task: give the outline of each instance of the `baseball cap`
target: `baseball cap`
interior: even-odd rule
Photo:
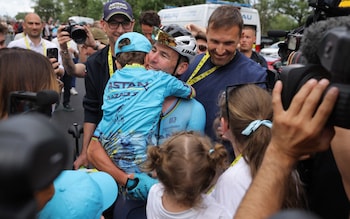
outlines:
[[[114,0],[107,2],[104,6],[104,11],[103,18],[106,22],[107,21],[114,15],[118,14],[125,15],[131,22],[133,19],[133,12],[131,7],[129,3],[123,0]]]
[[[120,53],[127,52],[143,52],[147,53],[151,50],[152,46],[148,39],[143,35],[139,33],[135,32],[129,32],[122,34],[118,39],[115,45],[115,53],[116,55]],[[118,45],[121,40],[123,40],[124,39],[128,39],[130,40],[130,44],[129,45],[125,45],[120,48],[118,48]]]
[[[99,41],[105,45],[108,45],[109,44],[109,40],[105,32],[100,28],[93,27],[92,26],[91,31],[93,35],[94,39]]]
[[[118,191],[117,185],[114,179],[107,173],[99,171],[89,173],[85,171],[75,170],[64,170],[54,182],[55,192],[54,196],[52,198],[38,214],[38,219],[47,219],[51,218],[62,219],[70,219],[83,218],[100,219],[103,212],[113,204],[117,197]]]

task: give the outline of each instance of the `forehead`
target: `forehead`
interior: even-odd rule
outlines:
[[[209,25],[208,29],[207,30],[207,39],[210,40],[214,40],[212,39],[222,42],[227,42],[236,40],[236,39],[241,37],[240,34],[240,30],[238,26],[227,27],[213,28]]]
[[[169,54],[177,58],[176,54],[179,54],[176,51],[169,47],[164,45],[157,42],[154,45],[154,46],[157,50],[162,52],[165,53]]]
[[[249,28],[246,28],[242,30],[242,33],[246,34],[244,35],[249,35],[253,36],[254,34],[254,30],[253,30]]]
[[[27,23],[41,23],[41,20],[39,16],[35,14],[30,14],[29,16],[28,14],[25,20]]]

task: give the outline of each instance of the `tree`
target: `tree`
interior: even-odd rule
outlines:
[[[35,2],[36,6],[34,6],[34,10],[42,19],[42,20],[46,21],[50,18],[57,18],[58,15],[62,13],[60,6],[59,8],[59,4],[58,0],[35,0]]]

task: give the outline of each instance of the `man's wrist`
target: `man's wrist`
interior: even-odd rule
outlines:
[[[93,48],[94,50],[98,50],[100,45],[100,42],[99,41],[95,41],[95,46]]]
[[[65,54],[63,55],[69,54],[69,51],[67,50],[61,50],[63,49],[60,50],[61,54]]]

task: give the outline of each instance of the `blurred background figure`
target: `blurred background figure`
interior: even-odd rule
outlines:
[[[240,39],[240,45],[239,49],[241,53],[242,53],[247,57],[253,60],[259,64],[267,69],[267,63],[263,56],[262,56],[255,51],[253,49],[256,42],[256,32],[255,27],[247,25],[245,25],[242,30],[242,35]]]
[[[141,27],[142,33],[151,43],[152,45],[154,42],[154,38],[153,33],[154,27],[158,27],[159,28],[161,27],[161,23],[160,18],[157,12],[152,10],[148,10],[150,11],[145,11],[141,13],[139,20],[139,22]]]
[[[6,43],[5,43],[8,30],[6,26],[0,23],[0,49],[4,48],[6,47]]]
[[[207,39],[205,33],[201,31],[200,31],[195,35],[194,36],[196,40],[197,46],[197,54],[205,53],[207,50]]]

